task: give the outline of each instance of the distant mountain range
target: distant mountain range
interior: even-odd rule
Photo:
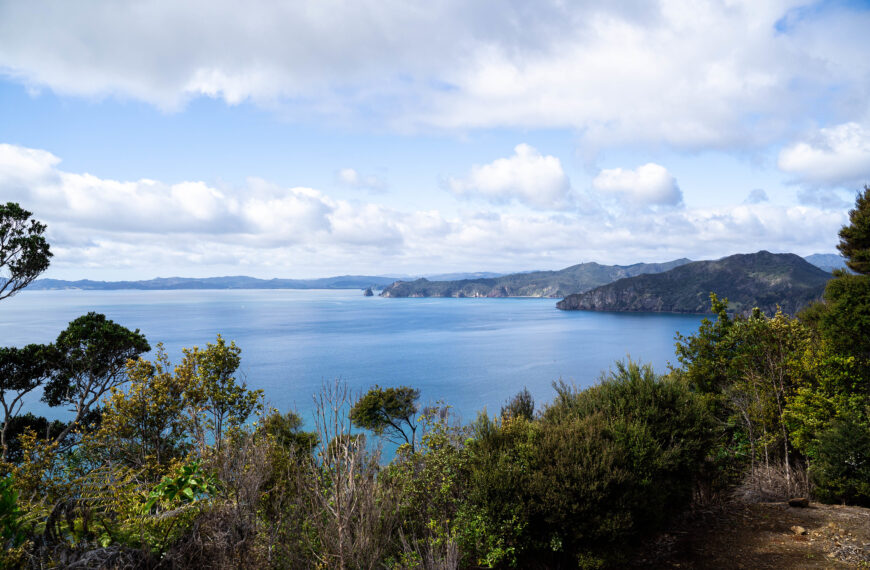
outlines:
[[[395,281],[396,277],[372,276],[358,276],[349,275],[315,279],[260,279],[244,276],[235,276],[204,278],[183,278],[179,277],[161,278],[139,281],[119,281],[115,282],[84,280],[70,281],[51,279],[42,279],[34,281],[27,289],[32,290],[72,289],[91,290],[119,290],[123,289],[146,290],[211,289],[365,289],[369,287],[379,289]]]
[[[233,289],[386,289],[385,297],[423,297],[428,296],[479,297],[530,296],[557,298],[584,291],[627,277],[665,271],[689,262],[687,258],[665,263],[639,264],[624,266],[610,266],[593,263],[584,263],[556,271],[531,271],[506,275],[492,272],[451,273],[432,275],[414,281],[412,277],[350,275],[312,279],[261,279],[244,276],[197,278],[173,277],[134,281],[114,281],[39,279],[29,285],[28,290],[122,290]],[[844,267],[842,256],[833,254],[814,254],[805,259],[827,271]]]
[[[714,291],[720,298],[728,297],[729,309],[737,313],[748,313],[754,306],[769,314],[775,313],[777,305],[786,313],[794,314],[808,304],[820,298],[832,274],[793,254],[777,254],[761,251],[757,253],[733,255],[714,261],[699,261],[682,265],[666,272],[638,276],[619,280],[592,290],[568,296],[556,304],[559,309],[574,310],[699,313],[708,312],[710,305],[709,294]]]
[[[385,288],[380,295],[385,297],[563,297],[571,293],[588,290],[603,284],[609,283],[621,278],[665,271],[689,262],[687,258],[663,263],[642,263],[626,266],[609,266],[592,262],[579,264],[556,271],[537,271],[511,274],[493,278],[434,281],[423,278],[412,281],[398,281]]]
[[[838,254],[813,254],[808,256],[804,257],[805,260],[814,265],[829,272],[839,269],[847,269],[844,258]]]

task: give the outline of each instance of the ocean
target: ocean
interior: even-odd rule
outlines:
[[[667,372],[667,364],[674,361],[674,335],[695,332],[703,315],[613,313],[562,311],[555,308],[556,299],[467,299],[439,298],[389,299],[363,296],[360,290],[334,290],[25,291],[0,303],[0,341],[5,346],[52,342],[69,321],[90,311],[100,312],[116,322],[144,333],[153,346],[162,341],[174,363],[180,361],[182,347],[203,346],[220,335],[241,347],[242,364],[238,376],[252,388],[263,389],[268,404],[280,410],[295,409],[311,427],[312,396],[326,383],[338,378],[360,393],[377,384],[384,386],[410,385],[421,390],[421,404],[447,403],[466,422],[484,409],[492,416],[511,397],[526,386],[539,404],[551,401],[555,393],[551,384],[559,379],[585,387],[592,384],[619,359],[630,358],[652,364],[658,372]],[[27,410],[52,417],[66,417],[46,407],[35,396],[29,400]]]

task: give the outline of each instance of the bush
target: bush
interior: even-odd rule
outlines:
[[[828,503],[847,503],[870,507],[870,426],[867,422],[848,417],[835,420],[829,429],[822,433],[819,438],[817,450],[817,460],[810,466],[811,481],[815,484],[815,495],[822,501]]]
[[[580,391],[563,384],[557,386],[558,398],[537,420],[530,422],[524,418],[507,418],[500,421],[479,420],[473,454],[469,494],[469,508],[480,515],[479,525],[490,534],[480,544],[489,548],[484,553],[501,555],[503,564],[513,562],[522,567],[575,565],[592,566],[621,563],[627,554],[631,539],[656,531],[671,516],[683,510],[691,501],[694,479],[709,448],[710,428],[704,406],[681,381],[656,376],[650,367],[631,362],[621,363],[595,387]]]

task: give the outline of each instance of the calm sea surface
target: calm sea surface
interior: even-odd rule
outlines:
[[[313,397],[324,381],[340,378],[359,391],[374,385],[410,385],[421,389],[424,404],[444,400],[467,421],[484,408],[495,414],[508,398],[526,386],[540,403],[553,399],[552,382],[560,378],[584,386],[592,384],[616,360],[627,357],[651,363],[661,373],[674,359],[674,334],[696,331],[702,315],[600,313],[556,310],[555,299],[388,299],[363,296],[360,291],[308,290],[178,291],[25,291],[0,303],[0,342],[3,346],[51,342],[72,319],[94,310],[129,328],[142,330],[152,345],[163,341],[174,363],[180,360],[181,348],[213,341],[218,333],[242,348],[242,376],[252,388],[263,388],[268,402],[280,409],[295,408],[308,422]],[[42,414],[52,413],[33,399],[29,409]]]

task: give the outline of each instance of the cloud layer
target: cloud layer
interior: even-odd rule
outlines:
[[[870,62],[856,46],[862,45],[870,16],[846,3],[826,3],[808,12],[804,0],[746,0],[702,2],[673,0],[597,3],[446,0],[442,2],[363,0],[357,2],[310,0],[291,2],[256,0],[243,5],[227,0],[120,2],[62,3],[36,0],[0,3],[0,70],[35,89],[48,88],[67,95],[133,97],[173,111],[199,96],[221,98],[231,105],[248,100],[293,116],[385,123],[396,129],[460,129],[495,127],[582,129],[587,145],[654,142],[685,148],[730,148],[768,142],[793,133],[793,117],[811,117],[819,113],[842,122],[866,107]]]
[[[49,275],[62,278],[142,278],[173,275],[198,276],[245,273],[263,277],[299,277],[354,273],[378,274],[431,272],[433,267],[463,270],[518,270],[562,267],[589,259],[611,264],[687,257],[699,259],[759,249],[805,253],[831,250],[846,213],[803,206],[787,207],[766,203],[711,209],[667,209],[655,213],[641,210],[628,213],[536,212],[506,214],[483,208],[449,216],[436,210],[398,210],[378,203],[341,201],[312,188],[285,188],[254,178],[240,188],[222,188],[199,181],[169,183],[152,180],[118,181],[62,170],[59,158],[45,151],[0,144],[0,194],[32,211],[36,218],[48,224],[48,238],[56,255]],[[519,146],[513,159],[547,164],[547,158]],[[644,166],[628,174],[643,177]]]

